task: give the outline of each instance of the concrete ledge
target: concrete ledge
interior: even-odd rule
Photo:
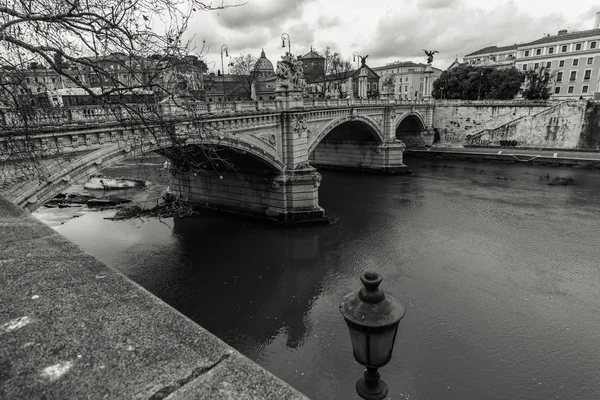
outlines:
[[[0,196],[0,327],[0,398],[7,399],[192,399],[307,399],[303,395],[230,347],[210,333],[127,278],[82,251],[69,241]]]
[[[502,154],[472,151],[466,152],[459,149],[443,149],[437,148],[434,150],[406,150],[405,155],[429,159],[444,159],[463,160],[477,162],[516,163],[530,165],[553,166],[564,166],[591,169],[600,169],[600,155],[598,158],[580,157],[576,157],[577,153],[571,152],[569,157],[564,156],[556,157],[544,154],[512,154],[511,149],[503,149]]]

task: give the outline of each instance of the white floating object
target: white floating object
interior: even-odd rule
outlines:
[[[31,319],[27,316],[22,317],[11,320],[4,324],[0,326],[0,332],[2,332],[6,333],[14,331],[23,327],[31,323]]]

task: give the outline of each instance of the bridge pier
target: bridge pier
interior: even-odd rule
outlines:
[[[321,223],[326,221],[323,208],[318,205],[318,188],[322,177],[313,167],[306,167],[301,169],[279,173],[258,173],[234,171],[225,171],[217,173],[205,170],[193,172],[172,172],[170,187],[173,193],[179,196],[184,200],[200,207],[265,218],[284,224],[313,223]]]

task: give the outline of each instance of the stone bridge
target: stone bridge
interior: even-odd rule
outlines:
[[[150,109],[134,105],[96,106],[48,109],[37,112],[25,121],[23,115],[0,110],[0,123],[4,132],[0,139],[0,155],[4,165],[0,179],[3,195],[31,212],[76,182],[84,181],[91,175],[123,159],[142,156],[151,152],[157,152],[171,159],[171,190],[187,201],[219,209],[267,217],[282,222],[322,220],[325,212],[318,204],[318,188],[322,177],[315,168],[332,168],[390,173],[403,173],[408,171],[403,162],[404,142],[415,144],[431,142],[433,104],[428,102],[399,102],[373,99],[299,100],[280,99],[271,102],[203,103],[161,104]]]

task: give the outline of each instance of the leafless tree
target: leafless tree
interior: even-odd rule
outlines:
[[[328,74],[329,80],[333,86],[333,88],[338,90],[340,98],[344,96],[344,94],[348,95],[348,91],[352,90],[352,88],[346,88],[346,93],[343,92],[344,88],[343,84],[347,81],[353,70],[351,62],[342,58],[342,56],[337,52],[332,55],[330,64],[330,68]]]
[[[231,66],[229,70],[230,74],[233,78],[230,90],[233,95],[238,95],[250,99],[252,84],[256,81],[257,77],[253,70],[257,60],[252,54],[242,52],[238,57],[234,57],[231,62]]]
[[[24,179],[34,174],[41,180],[46,179],[40,157],[48,157],[49,150],[39,152],[35,141],[29,140],[35,131],[34,125],[41,115],[56,113],[56,106],[48,97],[61,81],[62,88],[76,88],[84,92],[88,100],[114,114],[117,120],[130,124],[139,124],[148,135],[156,135],[159,143],[165,143],[165,149],[170,155],[192,162],[195,158],[185,146],[176,146],[181,140],[176,134],[172,122],[161,113],[160,103],[171,102],[177,103],[199,87],[190,88],[189,81],[201,81],[206,67],[202,60],[207,48],[191,49],[192,38],[186,41],[184,35],[193,14],[231,7],[222,3],[215,5],[198,0],[5,0],[0,3],[0,132],[0,160],[6,168],[4,174],[22,175]],[[192,150],[204,152],[209,160],[215,157],[213,149]]]

